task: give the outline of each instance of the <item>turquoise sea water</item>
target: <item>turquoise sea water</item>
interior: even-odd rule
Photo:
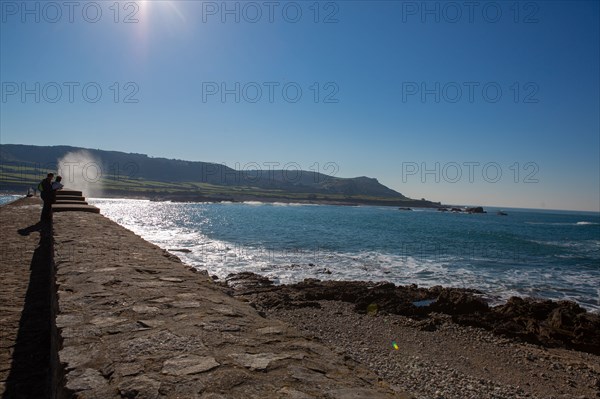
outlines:
[[[444,213],[433,210],[402,211],[389,207],[358,207],[254,203],[192,204],[119,199],[90,199],[91,203],[100,207],[101,213],[165,249],[186,250],[190,252],[172,251],[187,263],[221,277],[234,272],[251,271],[265,275],[280,283],[295,282],[309,277],[322,279],[390,281],[399,284],[438,285],[476,288],[485,292],[492,303],[498,303],[513,295],[574,300],[590,310],[600,311],[600,215],[595,213],[507,209],[508,216],[498,216],[492,207],[485,215]],[[0,205],[17,197],[0,196]],[[117,253],[131,249],[117,246]]]
[[[222,277],[234,272],[251,271],[266,275],[282,283],[299,281],[305,278],[335,279],[386,280],[399,284],[438,285],[475,288],[485,291],[494,304],[513,295],[524,295],[556,299],[572,299],[591,310],[600,310],[600,216],[596,213],[520,210],[516,209],[507,210],[509,216],[498,216],[494,208],[487,208],[489,214],[477,215],[444,213],[433,210],[402,211],[389,207],[358,207],[248,203],[200,204],[99,199],[91,201],[101,208],[101,213],[166,249],[183,249],[191,252],[174,252],[186,262]]]

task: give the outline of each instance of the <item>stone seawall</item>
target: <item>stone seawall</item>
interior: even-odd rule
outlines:
[[[38,223],[41,209],[41,201],[37,198],[25,198],[0,207],[0,394],[3,399],[14,398],[38,398],[43,399],[52,397],[56,386],[58,366],[56,341],[57,335],[53,333],[56,292],[54,288],[52,233],[52,225]]]
[[[54,252],[49,248],[41,264],[54,265],[56,289],[55,319],[52,296],[46,296],[46,305],[41,310],[50,322],[46,327],[46,366],[36,378],[23,369],[19,376],[22,385],[43,379],[55,382],[57,398],[376,398],[409,397],[392,390],[370,371],[313,338],[305,336],[281,322],[264,318],[253,308],[224,294],[205,274],[194,271],[172,255],[99,214],[75,212],[67,212],[54,215],[53,234]],[[16,233],[17,228],[33,226],[39,216],[40,205],[27,199],[5,206],[1,210],[3,239],[22,241],[17,244],[35,250],[36,242],[43,234],[33,228],[26,237]],[[15,372],[10,366],[19,345],[15,338],[22,330],[12,321],[12,332],[4,332],[5,320],[18,318],[26,325],[24,306],[16,301],[9,311],[2,307],[3,335],[1,364],[5,377],[0,389],[6,391],[4,397],[14,397],[6,393],[16,380],[5,375]],[[1,272],[8,273],[11,268],[21,270],[31,262],[31,253],[3,245],[4,257],[15,261]],[[53,397],[49,383],[37,391],[46,393],[22,397]],[[22,286],[30,285],[28,273],[13,277]],[[32,356],[43,355],[39,348],[20,346]],[[57,357],[57,364],[52,368],[52,359]],[[51,339],[53,327],[57,334]]]

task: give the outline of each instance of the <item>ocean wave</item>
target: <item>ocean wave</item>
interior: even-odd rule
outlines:
[[[265,205],[265,203],[260,201],[244,201],[243,204],[247,205],[258,206]]]
[[[527,240],[527,241],[538,244],[542,245],[559,247],[564,248],[581,249],[585,250],[594,251],[600,250],[600,240],[592,240],[570,241],[554,241],[532,240]]]
[[[261,205],[270,206],[320,206],[320,204],[308,204],[304,203],[288,202],[274,202],[252,201],[245,201],[241,203],[245,205],[258,206],[263,206]]]
[[[600,275],[595,268],[574,268],[562,267],[566,262],[547,263],[545,257],[543,262],[520,264],[508,259],[500,258],[491,263],[489,258],[462,255],[418,254],[404,254],[383,250],[350,251],[339,247],[325,248],[292,247],[284,248],[279,244],[272,248],[258,237],[253,244],[241,244],[215,238],[204,226],[219,222],[219,218],[226,209],[218,205],[196,206],[185,204],[170,204],[132,200],[103,200],[98,202],[103,214],[151,242],[165,249],[179,249],[174,253],[188,264],[199,269],[205,269],[211,274],[223,278],[232,273],[247,271],[262,274],[279,283],[293,283],[309,278],[344,280],[387,281],[402,285],[415,284],[425,287],[440,285],[451,287],[464,287],[482,290],[495,301],[503,301],[512,296],[535,296],[553,299],[572,299],[591,310],[600,310],[600,293],[596,291],[600,283]],[[600,245],[600,240],[568,241],[526,240],[541,244],[567,248],[558,252],[582,254],[590,259],[596,259]],[[212,219],[205,212],[208,206],[219,210]]]
[[[570,222],[524,222],[525,224],[534,225],[543,225],[562,226],[572,226],[593,225],[597,225],[600,223],[585,221],[574,222],[576,223]]]
[[[306,203],[302,203],[290,202],[289,203],[285,202],[274,202],[270,204],[274,206],[321,206],[321,204]]]
[[[330,251],[315,252],[305,249],[274,250],[261,246],[243,246],[190,233],[179,232],[171,235],[147,235],[148,239],[163,247],[190,249],[189,253],[175,253],[185,262],[199,269],[204,269],[222,279],[231,273],[252,272],[267,276],[278,284],[296,283],[308,278],[343,280],[388,281],[401,285],[416,284],[423,287],[441,286],[479,289],[483,291],[493,304],[502,303],[512,296],[529,296],[559,300],[574,300],[590,310],[600,310],[600,301],[594,299],[595,287],[600,284],[600,276],[592,271],[571,271],[560,268],[549,269],[543,266],[530,267],[526,269],[519,267],[479,267],[476,261],[470,264],[460,257],[448,257],[444,259],[425,259],[421,257],[403,256],[372,251],[359,253]]]

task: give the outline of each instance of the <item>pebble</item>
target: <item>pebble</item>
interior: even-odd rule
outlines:
[[[455,325],[447,319],[436,332],[421,332],[415,322],[403,316],[385,316],[385,323],[383,317],[362,315],[354,312],[351,305],[345,303],[321,301],[321,311],[317,313],[301,308],[268,310],[267,315],[290,323],[296,327],[310,332],[315,336],[334,346],[348,358],[367,365],[383,380],[404,391],[410,392],[416,399],[556,399],[556,385],[560,386],[562,392],[572,392],[570,397],[578,397],[579,393],[573,388],[581,389],[574,378],[568,381],[566,372],[560,363],[562,359],[558,356],[553,363],[543,362],[543,358],[535,353],[538,347],[527,344],[520,344],[502,337],[497,337],[486,331]],[[592,364],[600,364],[600,357],[589,354],[580,354]],[[399,350],[390,349],[392,339],[398,343]],[[594,377],[587,376],[588,386],[594,386]],[[519,365],[519,359],[527,360]],[[488,353],[491,347],[495,353]],[[448,345],[439,345],[444,341]]]

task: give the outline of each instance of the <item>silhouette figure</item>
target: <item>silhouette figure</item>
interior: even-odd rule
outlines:
[[[52,206],[55,197],[53,188],[52,187],[52,180],[55,174],[51,173],[48,173],[47,177],[38,184],[38,189],[40,190],[40,194],[43,201],[43,207],[41,215],[41,221],[52,222]]]

